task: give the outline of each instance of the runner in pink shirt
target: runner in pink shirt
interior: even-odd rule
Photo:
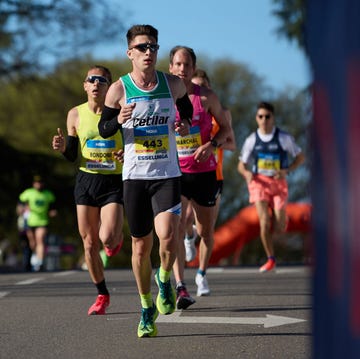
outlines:
[[[184,46],[176,46],[170,52],[170,62],[169,69],[170,73],[179,76],[184,82],[193,107],[193,117],[189,135],[182,138],[177,136],[177,146],[182,176],[181,182],[182,214],[179,239],[181,239],[178,254],[174,266],[174,273],[177,284],[177,309],[185,309],[195,301],[188,293],[184,282],[185,250],[184,244],[185,222],[186,208],[190,202],[193,206],[197,231],[200,237],[199,256],[199,267],[195,278],[198,296],[209,295],[210,291],[206,277],[206,273],[213,246],[216,215],[216,200],[219,192],[216,175],[216,159],[214,153],[215,149],[222,146],[226,141],[230,131],[230,127],[221,104],[214,91],[206,87],[195,85],[191,80],[196,67],[196,56],[192,48]],[[214,137],[211,137],[212,121],[213,116],[219,126],[219,130]]]

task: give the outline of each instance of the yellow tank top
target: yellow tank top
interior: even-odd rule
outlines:
[[[79,126],[77,130],[81,148],[81,155],[80,170],[90,173],[97,174],[122,174],[122,164],[113,157],[113,152],[123,148],[122,136],[119,130],[114,136],[104,139],[99,134],[98,125],[101,115],[93,113],[89,108],[87,102],[77,106],[79,117]]]

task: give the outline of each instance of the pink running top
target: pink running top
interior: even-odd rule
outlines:
[[[177,148],[181,172],[186,173],[198,173],[214,171],[216,170],[216,159],[214,153],[210,155],[207,161],[203,162],[196,162],[194,159],[194,153],[198,147],[206,143],[211,140],[212,120],[212,116],[210,113],[206,112],[201,103],[200,90],[200,86],[194,84],[194,94],[190,96],[193,107],[193,112],[192,125],[190,129],[190,134],[184,137],[176,135]],[[179,121],[179,114],[177,111],[176,116],[177,121]]]

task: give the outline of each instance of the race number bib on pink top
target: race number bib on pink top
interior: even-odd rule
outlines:
[[[202,144],[200,132],[200,128],[199,126],[195,126],[190,128],[190,134],[186,136],[182,137],[178,135],[176,137],[176,141],[178,154],[179,158],[185,158],[193,155],[197,148],[201,146]]]

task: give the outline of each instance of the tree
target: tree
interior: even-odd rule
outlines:
[[[116,12],[110,11],[108,2],[89,0],[80,0],[76,1],[68,0],[0,0],[0,80],[17,74],[28,75],[42,73],[47,69],[51,69],[54,65],[66,59],[77,58],[85,54],[91,43],[113,41],[117,34],[120,35],[123,28],[116,17],[121,9]]]
[[[280,19],[281,23],[280,27],[278,28],[278,32],[281,36],[285,36],[289,41],[295,41],[301,49],[305,49],[305,42],[303,29],[305,21],[305,0],[273,0],[273,2],[277,8],[273,12],[274,15]]]

